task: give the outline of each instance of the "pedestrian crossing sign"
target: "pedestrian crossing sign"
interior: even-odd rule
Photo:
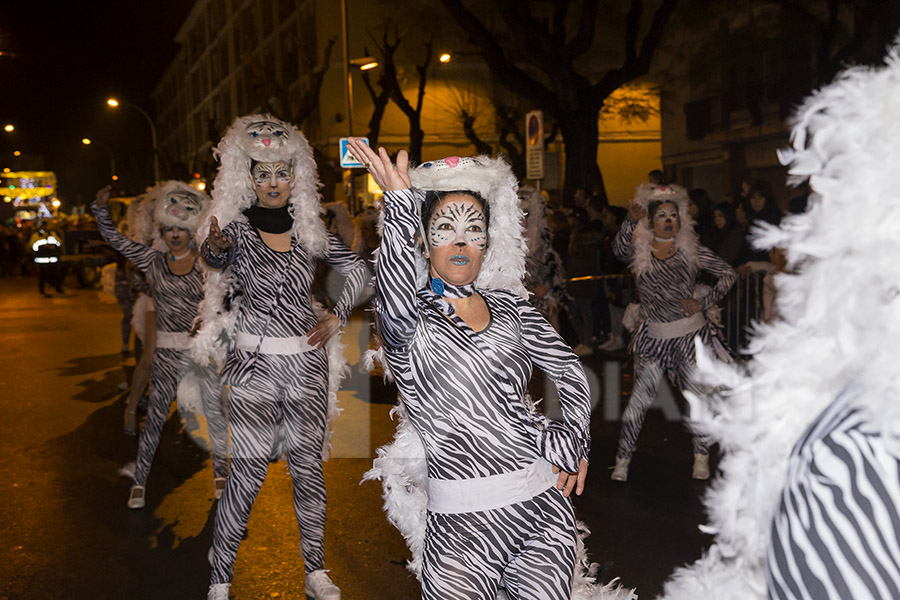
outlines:
[[[357,159],[352,153],[348,145],[348,138],[340,138],[339,143],[340,164],[342,168],[364,168],[364,164]],[[368,146],[370,141],[366,138],[355,138],[361,140]]]

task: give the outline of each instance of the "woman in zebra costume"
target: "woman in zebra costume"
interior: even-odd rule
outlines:
[[[633,451],[647,411],[654,400],[661,377],[665,372],[678,389],[697,393],[698,389],[691,374],[695,366],[695,337],[699,337],[703,344],[714,348],[722,360],[731,360],[719,337],[718,330],[704,312],[714,308],[736,281],[736,272],[710,250],[699,244],[688,209],[688,195],[680,186],[645,183],[639,186],[628,215],[613,243],[613,250],[618,259],[628,263],[634,275],[640,298],[640,315],[630,343],[634,364],[634,383],[630,401],[623,414],[616,464],[611,476],[615,481],[626,481]],[[703,435],[695,434],[693,439],[694,461],[692,476],[696,479],[709,479],[708,444]],[[697,287],[697,277],[700,270],[710,272],[718,282],[704,295]]]
[[[380,450],[376,468],[366,476],[384,479],[389,517],[407,535],[416,556],[413,569],[420,570],[423,600],[494,600],[502,583],[511,598],[570,599],[579,540],[570,495],[582,492],[589,450],[590,399],[585,374],[579,360],[540,313],[527,302],[523,283],[525,251],[514,176],[503,159],[451,157],[408,170],[408,156],[401,150],[395,167],[382,147],[377,154],[356,139],[350,145],[386,193],[376,281],[376,324],[383,346],[383,358],[399,387],[403,408],[421,440],[419,447],[403,422],[392,448]],[[534,363],[546,371],[559,390],[566,423],[552,422],[535,412],[523,396]],[[414,470],[424,452],[427,475],[402,481],[392,478],[395,470]],[[424,496],[424,502],[403,507],[412,496]],[[427,507],[424,531],[416,525]]]
[[[341,367],[334,367],[334,354],[341,354],[338,331],[348,319],[354,303],[368,276],[363,262],[326,229],[320,217],[319,184],[311,148],[298,128],[267,115],[252,115],[236,119],[215,151],[222,163],[214,185],[212,214],[208,238],[201,251],[209,267],[226,270],[211,277],[198,345],[216,345],[224,327],[232,338],[224,369],[225,382],[230,386],[229,404],[232,450],[231,472],[216,515],[209,599],[227,598],[237,550],[246,528],[253,502],[266,476],[270,457],[285,452],[293,483],[295,513],[301,533],[307,595],[317,599],[338,600],[341,594],[324,570],[324,535],[326,500],[322,463],[328,445],[329,397],[336,398],[336,386],[342,376]],[[331,312],[317,315],[309,293],[317,260],[323,260],[347,277],[344,289]],[[224,289],[230,284],[240,292],[236,320],[224,310]],[[330,357],[323,346],[333,336]]]
[[[188,375],[196,376],[203,406],[179,407],[181,413],[201,412],[206,415],[213,454],[214,485],[217,491],[223,489],[227,471],[227,427],[220,399],[220,387],[214,371],[196,366],[188,357],[189,334],[203,295],[203,271],[191,239],[208,210],[210,200],[204,193],[183,182],[167,181],[147,190],[148,202],[153,208],[153,246],[146,246],[122,235],[111,220],[108,207],[111,190],[108,186],[99,191],[92,207],[100,233],[111,246],[135,264],[145,275],[155,304],[156,342],[151,370],[152,385],[146,418],[140,434],[138,453],[127,507],[134,509],[145,507],[145,487],[163,427],[167,419],[180,382]]]
[[[749,350],[752,357],[743,370],[698,357],[698,376],[716,392],[693,416],[724,448],[720,475],[705,500],[710,520],[704,530],[715,535],[713,546],[694,564],[678,570],[664,588],[664,600],[709,599],[900,599],[900,365],[893,350],[900,336],[900,266],[896,250],[900,234],[900,190],[895,173],[900,156],[900,122],[897,118],[897,100],[900,95],[900,38],[881,67],[858,66],[846,70],[804,102],[793,117],[792,148],[779,153],[794,185],[808,180],[812,191],[807,211],[756,231],[757,247],[783,249],[788,269],[776,276],[778,321],[757,325]]]

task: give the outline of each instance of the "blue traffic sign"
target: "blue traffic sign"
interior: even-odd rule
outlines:
[[[348,138],[340,138],[339,145],[340,165],[344,168],[364,168],[365,165],[356,158],[352,153],[348,145]],[[362,140],[366,145],[370,145],[367,138],[355,138]]]

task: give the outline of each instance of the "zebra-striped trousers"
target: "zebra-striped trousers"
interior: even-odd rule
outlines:
[[[672,369],[666,370],[657,361],[638,355],[634,355],[634,381],[630,400],[623,414],[617,456],[621,458],[631,458],[647,411],[654,401],[663,372],[667,372],[670,381],[677,389],[698,394],[702,393],[700,387],[693,381],[692,372],[695,367],[693,362],[682,361]],[[693,452],[699,454],[708,454],[708,440],[706,436],[693,434]]]
[[[566,600],[570,598],[575,559],[576,535],[575,520],[571,502],[554,486],[530,500],[492,510],[458,514],[428,513],[422,577],[422,600],[494,600],[502,579],[510,600]]]
[[[227,477],[227,425],[221,401],[221,386],[218,379],[210,369],[202,369],[189,360],[186,351],[172,348],[157,348],[154,353],[151,371],[151,387],[147,415],[140,433],[134,480],[135,484],[145,486],[159,442],[162,430],[168,418],[171,406],[176,397],[178,385],[182,378],[189,373],[195,374],[199,380],[203,404],[207,419],[210,439],[213,451],[212,456],[214,477]]]
[[[324,533],[326,509],[326,497],[321,454],[325,431],[327,404],[327,364],[324,351],[318,350],[299,355],[281,356],[260,355],[244,377],[229,376],[230,381],[240,380],[242,384],[231,383],[229,401],[232,450],[231,467],[224,492],[217,508],[213,545],[214,551],[211,584],[230,583],[238,548],[245,531],[253,503],[267,475],[270,453],[281,425],[286,436],[288,466],[293,482],[294,509],[300,532],[305,571],[309,573],[324,567]]]

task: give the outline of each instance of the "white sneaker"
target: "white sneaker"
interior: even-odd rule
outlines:
[[[224,583],[210,585],[208,593],[207,600],[229,600],[229,592],[230,584],[225,583]]]
[[[630,462],[630,458],[622,458],[617,456],[615,468],[613,470],[611,476],[611,480],[623,482],[627,481]]]
[[[577,356],[582,357],[589,356],[593,354],[593,349],[589,346],[585,344],[577,344],[573,349],[573,351]]]
[[[138,485],[132,485],[127,505],[131,509],[139,509],[145,507],[145,487]]]
[[[692,471],[692,478],[699,480],[706,480],[710,478],[709,461],[709,454],[702,454],[694,453],[694,461]]]
[[[305,581],[305,590],[307,597],[316,600],[341,600],[341,593],[338,587],[332,582],[324,569],[320,569],[306,574]]]
[[[214,496],[216,500],[220,499],[224,491],[226,484],[226,478],[222,477],[214,477]]]
[[[615,351],[620,350],[624,348],[624,342],[622,338],[616,333],[611,333],[606,341],[598,347],[599,350],[610,351]]]

